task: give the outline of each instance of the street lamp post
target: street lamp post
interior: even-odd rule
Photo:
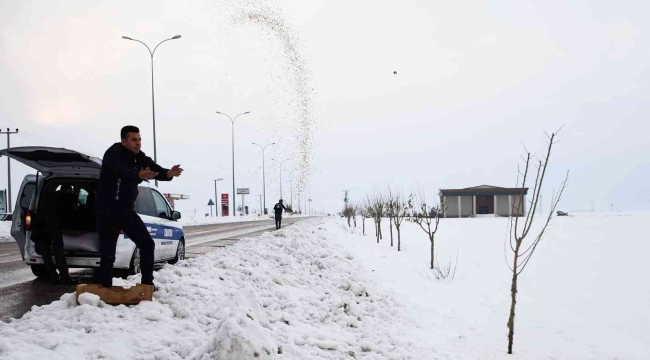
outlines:
[[[151,60],[151,76],[152,98],[152,103],[153,125],[153,131],[154,153],[154,160],[157,164],[157,158],[156,135],[155,110],[154,82],[153,60],[155,52],[158,46],[159,46],[164,42],[181,38],[181,35],[176,35],[171,38],[163,40],[155,47],[153,51],[142,41],[125,36],[121,36],[124,39],[138,42],[144,45],[148,50],[150,54]],[[159,181],[155,180],[155,185],[158,186],[158,182]]]
[[[236,217],[236,201],[235,196],[236,198],[235,185],[235,163],[234,158],[235,160],[234,153],[234,124],[236,119],[241,115],[249,114],[249,111],[242,113],[238,114],[234,119],[228,115],[218,111],[214,111],[218,114],[224,115],[228,117],[231,121],[232,125],[232,187],[233,185],[232,200],[233,204],[232,211],[232,216]]]
[[[287,161],[291,160],[292,159],[287,159],[280,161],[278,161],[274,159],[274,161],[278,162],[279,163],[280,171],[280,182],[279,180],[280,186],[280,196],[281,200],[283,198],[282,189],[282,164]]]
[[[262,211],[263,213],[265,208],[266,210],[265,201],[265,155],[264,155],[266,147],[271,146],[269,145],[274,145],[277,143],[271,143],[264,146],[261,145],[253,142],[252,144],[255,145],[259,146],[262,150],[263,160],[263,167],[262,165],[263,171],[263,209]]]
[[[222,181],[223,179],[224,178],[219,178],[214,180],[215,192],[215,202],[217,207],[216,210],[216,216],[219,217],[219,213],[218,208],[219,210],[219,204],[221,204],[221,203],[217,196],[218,196],[217,187],[217,181]]]
[[[293,198],[293,188],[292,184],[293,174],[296,170],[295,168],[294,170],[290,171],[290,206],[293,211],[294,207],[293,209],[293,202],[292,204]]]

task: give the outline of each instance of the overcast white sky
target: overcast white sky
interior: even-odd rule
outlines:
[[[308,183],[313,209],[335,212],[341,208],[344,189],[350,189],[352,201],[390,185],[408,191],[418,185],[434,195],[438,188],[458,188],[478,185],[513,186],[523,141],[530,150],[543,151],[546,132],[564,126],[554,153],[544,194],[547,199],[568,169],[572,173],[561,209],[590,210],[593,199],[596,210],[650,210],[650,158],[648,147],[650,2],[644,1],[356,1],[293,1],[229,0],[178,2],[142,1],[0,1],[0,128],[20,128],[20,134],[12,137],[12,146],[61,146],[101,156],[107,147],[119,140],[119,128],[129,123],[141,127],[144,151],[153,157],[150,60],[143,45],[120,38],[123,34],[153,45],[179,33],[183,38],[162,44],[155,54],[156,120],[159,164],[167,167],[180,162],[186,171],[182,177],[162,186],[162,191],[189,194],[193,199],[177,204],[178,210],[208,212],[207,201],[214,197],[213,178],[222,177],[219,192],[231,191],[231,127],[228,119],[215,114],[215,109],[232,115],[251,110],[235,124],[236,186],[252,188],[247,204],[257,207],[262,182],[260,150],[250,142],[279,143],[267,149],[267,158],[286,159],[283,176],[284,199],[289,197],[289,172],[302,155],[311,153]],[[278,167],[267,161],[267,207],[279,198]],[[13,194],[29,169],[12,161]],[[6,157],[0,160],[0,188],[6,188]],[[247,14],[260,14],[267,24],[247,20]],[[308,151],[299,139],[311,143]]]

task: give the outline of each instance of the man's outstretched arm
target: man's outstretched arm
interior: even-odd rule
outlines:
[[[167,169],[162,167],[156,163],[149,157],[145,157],[145,167],[149,167],[153,171],[159,174],[154,178],[159,181],[171,181],[175,177],[180,176],[183,170],[179,165],[174,165],[171,169]]]

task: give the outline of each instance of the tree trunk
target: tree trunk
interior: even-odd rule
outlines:
[[[401,228],[397,227],[397,231],[398,245],[398,251],[401,251],[401,242],[400,233],[400,229]]]
[[[431,269],[434,269],[434,237],[432,236],[430,236],[431,250],[431,265],[430,263]]]
[[[350,217],[347,217],[347,222],[349,227],[351,227],[350,220],[351,220]]]
[[[390,230],[391,243],[391,247],[393,247],[393,225],[392,227],[393,222],[392,218],[389,218]]]
[[[520,247],[521,242],[517,241],[514,254],[513,274],[511,288],[511,304],[509,318],[507,325],[509,330],[508,337],[508,354],[512,354],[512,350],[514,334],[514,323],[515,311],[517,288],[517,281],[518,277],[517,270],[518,254]]]
[[[381,219],[380,219],[378,227],[379,229],[379,235],[380,239],[384,240],[383,239],[383,234],[381,228]]]
[[[365,236],[365,217],[362,217],[363,235],[364,234]]]
[[[377,243],[381,242],[380,241],[380,237],[379,234],[380,224],[376,222],[375,223],[376,233]]]

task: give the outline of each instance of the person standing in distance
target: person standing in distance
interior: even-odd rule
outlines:
[[[288,209],[283,205],[283,201],[281,198],[279,201],[274,207],[275,216],[276,230],[278,230],[281,228],[282,214],[283,210],[288,212]]]
[[[143,180],[154,179],[161,181],[169,181],[182,174],[183,170],[179,165],[175,165],[170,169],[166,169],[158,165],[141,151],[141,140],[139,128],[133,126],[126,126],[121,129],[121,142],[113,145],[105,152],[102,163],[97,194],[97,229],[100,241],[100,258],[99,281],[103,287],[112,287],[112,272],[115,259],[116,245],[119,234],[122,230],[136,245],[140,250],[140,258],[142,278],[141,284],[153,285],[153,269],[155,244],[148,230],[134,208],[135,201],[138,195],[138,186]]]

